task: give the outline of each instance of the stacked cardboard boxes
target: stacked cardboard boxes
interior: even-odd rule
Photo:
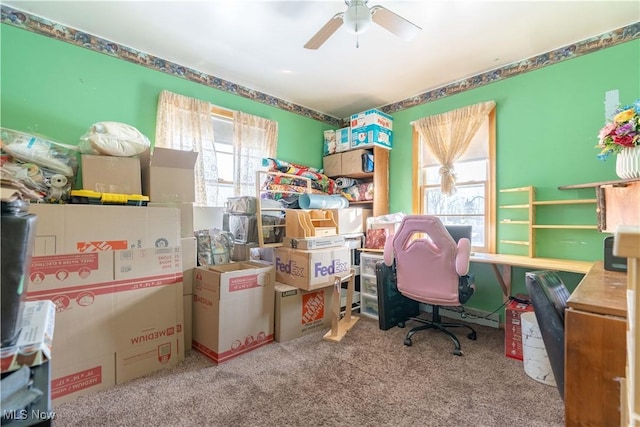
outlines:
[[[184,357],[182,268],[178,213],[176,209],[119,206],[57,205],[31,205],[30,212],[38,216],[35,250],[28,279],[27,300],[52,300],[56,306],[56,335],[51,351],[56,360],[52,367],[51,397],[58,403],[100,390],[176,363]]]
[[[331,320],[330,314],[333,298],[339,298],[339,289],[334,289],[334,279],[336,275],[343,275],[351,272],[351,250],[346,246],[344,237],[337,234],[337,226],[331,231],[323,229],[324,236],[309,237],[290,235],[289,231],[296,229],[287,225],[287,236],[282,247],[274,248],[274,261],[276,280],[276,317],[275,332],[276,340],[282,342],[322,329],[329,329]]]

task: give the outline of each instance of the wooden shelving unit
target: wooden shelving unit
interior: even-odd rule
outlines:
[[[524,246],[528,246],[528,257],[535,257],[536,252],[535,247],[536,236],[535,231],[539,229],[554,229],[587,230],[589,229],[598,230],[598,225],[594,224],[538,224],[536,220],[536,207],[587,204],[596,204],[598,199],[544,200],[546,201],[536,200],[535,189],[532,185],[524,187],[510,188],[498,190],[502,193],[522,193],[521,198],[527,199],[515,204],[507,204],[499,206],[500,209],[508,210],[512,209],[517,210],[527,210],[526,219],[506,219],[500,220],[500,224],[527,226],[528,236],[526,240],[512,240],[500,239],[501,243]]]
[[[269,243],[265,243],[264,238],[264,234],[267,229],[272,227],[277,228],[282,228],[283,236],[286,229],[286,222],[283,220],[281,224],[271,225],[264,225],[262,215],[266,212],[281,212],[284,219],[287,210],[284,207],[278,208],[267,208],[262,206],[262,195],[266,193],[295,194],[305,194],[301,193],[288,191],[272,190],[266,188],[266,184],[271,181],[274,177],[286,177],[298,180],[304,180],[306,183],[305,193],[312,193],[311,179],[295,175],[269,171],[257,171],[256,180],[256,198],[258,237],[258,242],[260,247],[277,247],[282,246],[283,242]]]

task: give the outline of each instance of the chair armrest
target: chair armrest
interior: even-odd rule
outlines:
[[[469,270],[471,249],[471,244],[469,239],[465,238],[461,238],[457,244],[456,265],[456,271],[459,276],[463,276],[467,274]]]
[[[384,263],[390,268],[393,264],[394,259],[393,242],[394,235],[389,235],[386,239],[384,247],[384,254],[383,252],[384,259]]]

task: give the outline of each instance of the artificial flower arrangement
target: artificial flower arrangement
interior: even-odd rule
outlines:
[[[613,154],[619,153],[624,148],[640,146],[640,98],[634,104],[621,107],[616,110],[611,122],[608,123],[598,132],[599,142],[595,147],[601,149],[600,153],[596,156],[601,160],[605,160]]]

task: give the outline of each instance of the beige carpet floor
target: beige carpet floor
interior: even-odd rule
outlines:
[[[273,343],[217,366],[193,350],[179,365],[89,396],[81,397],[71,402],[53,406],[56,412],[55,427],[80,426],[324,426],[530,426],[551,427],[564,425],[564,407],[556,388],[539,383],[526,375],[521,362],[504,356],[504,330],[474,325],[479,335],[477,341],[469,341],[459,329],[464,356],[454,356],[452,342],[443,334],[432,330],[416,333],[411,347],[403,346],[403,339],[407,329],[393,328],[387,331],[380,330],[376,321],[362,317],[340,343],[323,341],[324,330],[284,343]]]

